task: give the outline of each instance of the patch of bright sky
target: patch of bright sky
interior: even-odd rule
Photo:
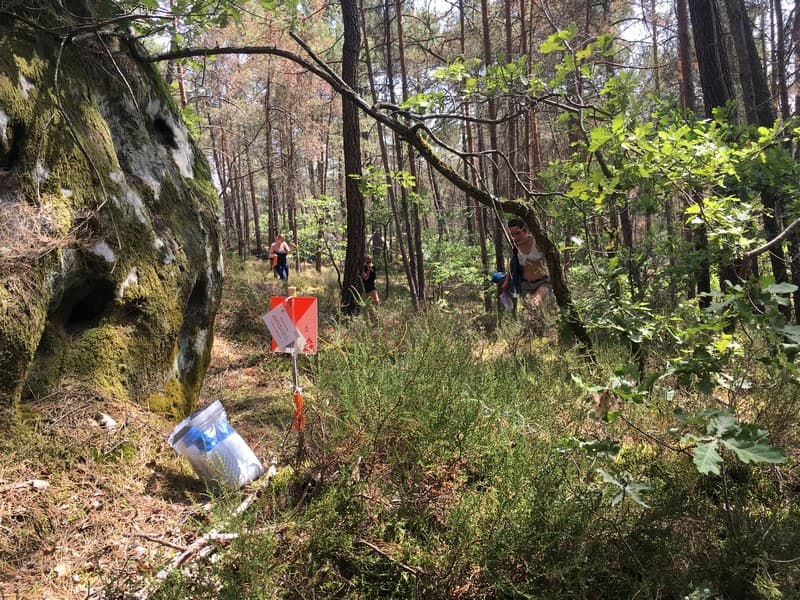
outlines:
[[[651,4],[648,0],[646,7],[642,1],[633,0],[630,4],[629,16],[618,23],[618,37],[625,42],[634,43],[645,42],[653,38],[650,23]],[[415,7],[423,11],[433,12],[445,18],[456,18],[460,0],[412,0]],[[662,23],[674,23],[673,8],[672,1],[656,0],[656,10]]]
[[[618,24],[618,37],[623,40],[632,43],[648,42],[652,40],[652,3],[648,1],[646,6],[644,2],[631,1],[630,6],[629,16]],[[673,9],[674,4],[670,1],[656,0],[655,7],[658,21],[663,24],[666,23],[668,27],[673,28],[675,21]],[[666,37],[663,31],[659,35],[663,41]]]

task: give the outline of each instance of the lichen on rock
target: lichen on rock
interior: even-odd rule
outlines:
[[[76,38],[61,46],[61,38],[46,27],[32,29],[29,20],[10,19],[0,22],[0,406],[47,394],[68,382],[79,381],[164,412],[182,416],[194,408],[210,354],[214,320],[221,294],[221,251],[216,212],[216,198],[207,165],[189,135],[158,73],[150,65],[139,63],[118,36]]]

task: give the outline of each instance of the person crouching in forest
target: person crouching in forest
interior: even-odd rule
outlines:
[[[283,280],[288,280],[288,263],[287,256],[291,249],[285,240],[284,235],[278,234],[269,248],[269,258],[272,259],[275,276]]]
[[[376,305],[381,304],[376,286],[376,273],[373,265],[371,256],[365,254],[363,261],[363,266],[361,274],[362,284],[365,295],[371,298]]]
[[[509,233],[513,243],[512,255],[509,272],[501,285],[501,292],[511,292],[524,300],[528,297],[537,314],[536,318],[542,316],[542,311],[553,304],[554,300],[553,290],[544,254],[538,248],[535,240],[522,219],[514,218],[508,222]]]

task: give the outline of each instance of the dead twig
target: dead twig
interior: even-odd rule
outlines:
[[[176,544],[152,534],[140,533],[134,532],[132,533],[123,533],[122,535],[125,537],[132,537],[145,539],[174,549],[182,552],[186,551],[187,547]]]
[[[36,479],[20,482],[0,486],[0,493],[6,493],[12,491],[29,488],[39,490],[45,490],[49,488],[49,484],[47,481]]]
[[[420,569],[407,565],[395,559],[386,551],[365,539],[359,537],[356,542],[369,548],[384,558],[395,564],[406,572],[419,576],[424,575],[424,571]]]
[[[198,538],[176,556],[164,567],[154,577],[145,587],[132,595],[137,600],[146,600],[157,591],[162,581],[166,580],[171,572],[193,559],[199,560],[213,553],[214,549],[210,542],[226,542],[238,538],[240,533],[227,533],[221,532],[216,529],[212,529]],[[261,480],[254,486],[249,494],[244,499],[230,514],[228,518],[220,525],[225,525],[235,517],[244,513],[258,496],[260,492],[268,486],[277,471],[276,462],[274,457],[269,468]],[[275,525],[275,530],[284,527],[281,525]],[[162,540],[153,540],[162,544]]]

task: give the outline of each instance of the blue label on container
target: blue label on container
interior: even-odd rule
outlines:
[[[224,422],[214,427],[210,432],[202,432],[198,431],[198,436],[192,438],[191,443],[196,447],[204,452],[208,452],[234,432],[234,431],[228,422]]]

